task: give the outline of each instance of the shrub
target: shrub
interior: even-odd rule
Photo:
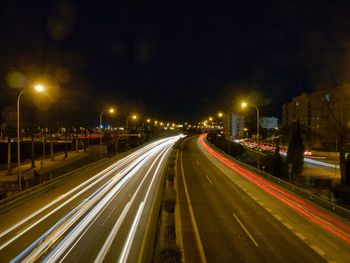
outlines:
[[[167,245],[158,250],[157,254],[156,252],[155,262],[160,263],[176,263],[181,262],[182,254],[182,252],[180,248],[175,244],[170,244],[168,245]]]
[[[168,212],[174,212],[175,207],[176,203],[176,192],[175,190],[170,188],[171,189],[167,189],[164,191],[163,200],[163,209]]]
[[[175,172],[174,168],[168,167],[167,174],[167,180],[171,182],[174,181],[175,173]]]

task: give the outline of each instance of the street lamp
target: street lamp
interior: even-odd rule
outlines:
[[[257,117],[256,116],[257,122],[257,143],[259,144],[260,133],[259,132],[259,111],[258,107],[254,104],[249,104],[251,105],[256,109]],[[260,169],[260,154],[258,154],[257,157],[257,168]],[[246,102],[242,102],[241,105],[242,108],[244,108],[248,106],[248,103]]]
[[[17,149],[18,167],[18,179],[19,191],[23,190],[22,189],[21,184],[21,179],[20,162],[21,164],[20,155],[20,99],[23,93],[26,91],[32,90],[34,88],[35,91],[41,93],[39,92],[43,92],[45,89],[45,87],[41,84],[36,84],[33,88],[31,87],[24,88],[19,94],[17,100]]]
[[[259,130],[260,126],[259,122],[260,124],[259,117],[259,111],[258,107],[254,104],[249,104],[251,105],[256,109],[257,117],[256,116],[257,122],[257,142],[259,143],[260,134]],[[241,105],[242,108],[246,108],[248,105],[248,103],[246,102],[242,102]]]
[[[127,150],[128,145],[128,141],[129,125],[129,120],[130,118],[134,120],[138,119],[137,118],[137,115],[130,115],[132,116],[128,116],[126,120],[126,134],[127,132],[126,136],[125,149],[126,152]]]
[[[110,109],[106,109],[101,112],[99,117],[99,121],[100,135],[100,159],[102,159],[102,117],[104,113],[108,111],[109,113],[113,114],[114,112],[114,108],[108,108]]]

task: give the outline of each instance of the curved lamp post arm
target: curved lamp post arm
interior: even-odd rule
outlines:
[[[99,124],[101,130],[102,122],[102,117],[105,112],[109,110],[103,110],[100,115],[99,118]]]
[[[27,87],[22,90],[21,91],[18,96],[17,101],[17,149],[18,167],[18,180],[19,190],[21,193],[21,176],[20,167],[21,163],[20,154],[20,99],[23,93],[31,88]]]

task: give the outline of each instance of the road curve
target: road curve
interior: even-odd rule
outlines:
[[[51,262],[134,262],[138,259],[142,244],[155,193],[160,181],[160,176],[169,152],[172,146],[180,137],[174,136],[151,143],[108,167],[82,183],[63,194],[58,196],[50,202],[38,208],[0,232],[0,256],[1,262],[32,262],[36,261]]]
[[[348,240],[349,234],[349,223],[317,207],[270,183],[263,182],[252,173],[235,163],[229,158],[211,148],[206,141],[203,135],[186,140],[180,152],[177,167],[182,167],[183,173],[178,168],[178,180],[183,243],[185,258],[188,262],[200,262],[200,250],[197,245],[194,227],[189,219],[190,215],[188,206],[191,205],[194,213],[194,219],[198,228],[199,236],[207,262],[323,262],[327,261],[346,262],[350,259],[350,252]],[[328,230],[318,221],[327,222]],[[186,197],[185,188],[189,191],[189,201]],[[335,235],[336,230],[341,235]],[[329,231],[332,226],[334,231]]]

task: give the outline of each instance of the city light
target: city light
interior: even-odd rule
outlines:
[[[34,86],[35,91],[39,92],[43,92],[45,89],[45,88],[42,84],[38,84]]]

